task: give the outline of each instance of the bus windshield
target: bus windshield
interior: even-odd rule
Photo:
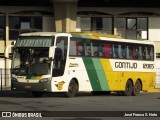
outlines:
[[[23,36],[19,37],[19,38],[16,42],[16,47],[49,47],[53,45],[54,41],[53,37],[49,36],[50,37],[46,36]]]
[[[15,48],[13,55],[12,66],[12,74],[19,75],[30,75],[28,74],[37,75],[45,75],[50,73],[50,64],[51,60],[50,62],[48,55],[49,52],[49,48],[37,48],[39,49],[35,48]]]
[[[51,37],[45,36],[21,36],[16,42],[16,43],[13,55],[12,66],[12,74],[19,75],[39,75],[46,75],[50,73],[50,66],[51,62],[49,59],[49,47],[53,45],[54,43],[54,38],[50,36]]]

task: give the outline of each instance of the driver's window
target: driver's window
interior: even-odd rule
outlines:
[[[68,37],[57,37],[56,44],[57,48],[55,50],[54,62],[53,71],[53,76],[61,76],[63,75],[66,62],[67,53],[68,41]]]

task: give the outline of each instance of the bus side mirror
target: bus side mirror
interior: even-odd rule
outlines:
[[[57,46],[51,46],[49,49],[49,58],[53,59],[54,58],[55,50]]]
[[[14,47],[14,45],[10,45],[12,46],[7,46],[5,49],[5,50],[4,54],[5,58],[9,59],[9,48]]]

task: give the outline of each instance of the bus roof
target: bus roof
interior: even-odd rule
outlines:
[[[133,43],[148,44],[152,44],[154,43],[148,40],[140,40],[126,39],[122,39],[120,36],[116,35],[102,33],[90,32],[72,32],[68,33],[52,32],[33,32],[31,33],[23,33],[19,35],[22,36],[71,36],[77,38],[83,38],[87,39],[102,40],[107,41],[120,42]]]
[[[88,38],[92,38],[91,37],[95,39],[98,37],[102,37],[113,38],[120,38],[120,36],[108,34],[99,33],[93,32],[72,32],[68,33],[54,32],[33,32],[29,33],[23,33],[19,35],[22,36],[50,36],[63,35],[61,34],[66,35],[72,35],[74,37],[87,38],[88,35]]]
[[[108,34],[104,33],[89,32],[73,32],[71,33],[73,37],[79,38],[83,38],[97,40],[102,40],[106,41],[119,42],[132,43],[147,44],[155,44],[151,41],[147,40],[140,40],[128,39],[124,39],[117,35]]]
[[[59,33],[53,32],[32,32],[30,33],[23,33],[19,35],[22,36],[54,36]]]

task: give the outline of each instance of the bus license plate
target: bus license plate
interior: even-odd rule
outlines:
[[[30,86],[25,86],[25,88],[30,89],[32,87]]]

